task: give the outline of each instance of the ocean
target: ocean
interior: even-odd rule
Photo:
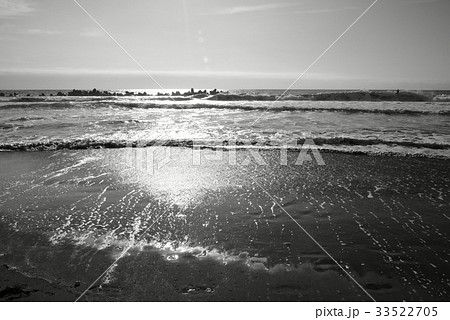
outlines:
[[[213,96],[57,96],[57,90],[5,91],[0,100],[0,261],[4,269],[0,274],[0,300],[86,301],[367,301],[447,301],[450,297],[449,248],[450,150],[450,97],[448,91],[394,92],[295,90],[278,99],[283,90],[234,90]],[[149,90],[129,90],[136,92],[156,92]]]
[[[215,100],[207,98],[139,96],[125,97],[54,97],[25,96],[29,91],[21,91],[18,97],[5,97],[0,99],[1,116],[0,120],[1,136],[0,150],[43,150],[65,148],[116,146],[133,143],[148,144],[161,140],[172,145],[182,145],[189,141],[209,146],[223,145],[224,141],[233,140],[242,145],[262,144],[276,148],[299,139],[312,138],[319,149],[361,153],[427,156],[449,158],[450,127],[448,120],[450,113],[449,102],[434,100],[419,102],[377,101],[320,101],[298,100],[299,92],[287,95],[280,101],[273,101],[273,95],[283,91],[265,90],[236,90],[229,100]],[[47,96],[53,91],[46,91]]]

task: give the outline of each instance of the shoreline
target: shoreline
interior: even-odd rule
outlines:
[[[26,270],[32,266],[35,275],[49,275],[71,288],[78,280],[81,285],[69,291],[79,295],[131,243],[132,248],[101,283],[104,290],[93,289],[85,298],[90,301],[130,300],[135,301],[302,301],[365,300],[364,295],[340,272],[338,267],[278,208],[264,194],[249,177],[256,179],[341,263],[349,268],[366,289],[379,301],[438,301],[447,299],[442,283],[450,276],[444,262],[446,249],[443,241],[450,236],[441,226],[446,222],[445,214],[448,161],[423,158],[401,158],[329,153],[323,155],[325,167],[309,162],[299,166],[279,164],[277,152],[267,150],[260,154],[269,165],[244,164],[247,153],[238,151],[236,166],[207,161],[200,167],[192,166],[187,156],[191,151],[184,148],[172,148],[172,156],[177,160],[163,166],[152,174],[140,167],[133,170],[126,166],[126,154],[123,149],[71,150],[55,153],[0,153],[0,163],[9,170],[3,174],[2,185],[10,194],[2,196],[0,262]],[[150,224],[164,211],[163,219],[141,240],[134,242]],[[297,153],[288,151],[288,163],[295,161]],[[213,156],[213,151],[205,149],[205,156]],[[425,281],[433,290],[420,287]],[[18,279],[16,284],[35,280]],[[32,285],[23,291],[35,290]]]
[[[448,92],[448,90],[350,90],[316,90],[306,90],[302,93],[287,93],[280,99],[279,95],[271,93],[255,92],[246,92],[236,93],[242,90],[229,91],[217,90],[197,90],[192,89],[184,92],[178,91],[149,93],[145,91],[111,90],[99,90],[95,89],[89,90],[30,90],[42,92],[31,95],[31,93],[18,94],[16,91],[21,91],[30,92],[26,90],[6,90],[0,91],[0,97],[19,98],[24,99],[28,98],[63,97],[132,97],[182,99],[202,99],[214,101],[279,101],[287,101],[291,100],[296,101],[370,101],[381,102],[385,101],[404,102],[422,102],[437,101],[448,102],[450,98],[441,92]],[[315,93],[307,93],[307,91],[312,91]],[[303,91],[300,89],[292,91]]]
[[[250,142],[229,146],[225,142],[221,145],[210,145],[202,143],[195,144],[192,140],[184,141],[163,141],[164,145],[153,141],[146,142],[98,141],[87,139],[61,143],[37,143],[0,145],[0,153],[31,152],[45,152],[71,150],[94,150],[117,149],[128,149],[135,150],[157,148],[183,148],[191,150],[209,150],[222,152],[247,151],[257,150],[259,151],[298,152],[305,150],[309,153],[313,150],[318,150],[320,153],[333,154],[364,155],[373,157],[418,158],[445,160],[450,159],[450,155],[414,153],[401,153],[393,151],[352,150],[338,149],[332,149],[333,145],[328,146],[323,146],[323,144],[315,143],[315,139],[312,139],[315,144],[311,145],[302,145],[294,146],[258,144]],[[418,146],[416,147],[408,145],[419,152],[421,148],[427,148],[431,150],[447,150],[447,146],[442,145]],[[399,144],[392,143],[395,147]],[[348,146],[356,146],[351,144]]]

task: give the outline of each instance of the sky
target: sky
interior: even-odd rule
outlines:
[[[163,88],[218,88],[225,89],[248,88],[288,88],[375,0],[281,0],[277,1],[247,0],[77,0],[115,40],[114,41],[72,0],[0,0],[0,89],[67,89],[78,88],[119,89],[158,88],[157,84],[140,68],[139,63]],[[292,88],[300,89],[450,89],[450,0],[379,0],[349,31],[326,52]],[[119,44],[131,55],[126,54]]]

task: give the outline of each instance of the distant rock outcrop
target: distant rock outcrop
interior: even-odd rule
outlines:
[[[207,99],[213,100],[226,101],[287,101],[293,100],[328,101],[394,101],[417,102],[430,101],[429,97],[417,93],[404,91],[398,93],[395,91],[342,91],[338,92],[321,92],[312,94],[292,95],[285,95],[281,97],[279,95],[259,94],[251,94],[247,93],[237,94],[231,94],[219,93],[211,96]]]
[[[321,93],[311,95],[311,100],[318,101],[407,101],[411,102],[428,101],[431,100],[426,96],[411,92],[404,91],[404,92],[375,91],[354,91],[352,92],[343,92]]]
[[[80,90],[74,89],[68,92],[66,96],[147,96],[150,95],[146,92],[141,92],[125,91],[124,93],[107,91],[100,91],[95,88],[92,90]],[[193,87],[189,91],[182,93],[179,91],[171,92],[170,94],[166,92],[157,92],[155,96],[179,96],[181,97],[185,96],[206,97],[211,95],[215,95],[221,93],[225,93],[225,92],[214,89],[208,92],[207,90],[201,90],[195,91]],[[61,92],[58,92],[57,96],[65,96],[65,94]]]
[[[69,96],[112,96],[119,95],[119,94],[107,91],[100,91],[94,88],[94,89],[90,91],[88,90],[78,90],[74,89],[66,94]],[[134,92],[133,94],[127,91],[125,95],[134,95]],[[59,91],[58,94],[59,96]]]

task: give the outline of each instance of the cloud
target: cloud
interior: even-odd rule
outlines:
[[[50,30],[34,28],[28,29],[22,29],[16,25],[14,24],[6,23],[2,23],[4,24],[0,24],[0,33],[2,36],[2,40],[18,40],[17,34],[18,35],[56,35],[61,34],[61,32],[56,30]]]
[[[34,9],[30,4],[30,3],[25,0],[0,0],[0,18],[14,18],[12,17],[22,16],[34,11]]]
[[[361,9],[361,7],[353,6],[348,6],[346,7],[331,8],[325,9],[321,9],[303,10],[295,11],[296,14],[313,14],[328,13],[332,13],[336,12],[352,10]]]
[[[62,33],[60,31],[52,30],[34,29],[28,29],[25,31],[21,32],[22,34],[31,35],[57,35]]]
[[[212,14],[225,15],[239,14],[244,13],[255,12],[259,12],[279,9],[291,7],[298,6],[298,4],[292,3],[272,3],[268,4],[255,5],[243,6],[237,6],[225,8],[221,8],[212,12]]]
[[[105,33],[101,30],[97,29],[89,30],[85,29],[84,31],[80,33],[80,36],[87,37],[101,37],[105,36]]]
[[[410,0],[406,3],[409,4],[427,4],[437,2],[443,1],[441,0]]]
[[[13,26],[15,25],[8,23],[4,23],[0,25],[0,32],[8,32],[15,27]]]
[[[302,73],[298,72],[268,72],[246,71],[209,71],[191,70],[169,71],[148,70],[148,72],[154,76],[189,77],[230,78],[255,79],[270,79],[289,80],[293,81]],[[18,68],[0,69],[0,74],[28,74],[67,75],[106,75],[129,76],[139,76],[146,77],[145,73],[141,70],[137,68],[131,69],[106,69],[84,68],[49,68],[45,69],[39,68]],[[305,75],[304,79],[325,80],[343,80],[354,79],[354,76],[348,75],[329,73],[316,73],[310,72]]]

